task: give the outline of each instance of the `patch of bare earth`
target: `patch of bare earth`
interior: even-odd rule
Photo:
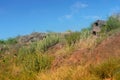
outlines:
[[[120,34],[117,34],[117,35],[110,37],[105,40],[99,45],[97,46],[93,52],[92,51],[93,56],[93,58],[95,54],[96,60],[102,60],[112,57],[120,57]]]
[[[87,65],[91,64],[95,64],[105,60],[112,57],[120,57],[120,34],[117,34],[117,35],[110,37],[106,39],[93,49],[86,48],[84,49],[80,49],[76,50],[73,52],[72,53],[69,57],[59,56],[59,57],[55,59],[53,67],[60,66],[61,64],[70,65],[75,65],[82,64],[87,66]]]

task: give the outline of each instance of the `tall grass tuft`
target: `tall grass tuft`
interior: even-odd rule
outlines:
[[[38,74],[37,76],[37,80],[100,80],[97,76],[90,74],[88,70],[87,69],[87,68],[80,66],[72,67],[74,66],[63,66],[54,71],[43,72]]]
[[[91,74],[93,74],[97,76],[102,79],[110,78],[113,79],[115,75],[117,76],[120,70],[120,59],[110,59],[96,66],[92,67],[91,66],[90,72],[91,70]],[[115,78],[115,80],[116,80],[116,79]]]
[[[65,39],[68,45],[68,46],[72,46],[73,45],[78,41],[79,41],[80,37],[80,32],[70,32],[69,34],[65,35]]]
[[[46,54],[32,53],[30,53],[28,49],[23,48],[19,53],[18,56],[18,65],[21,64],[22,64],[22,68],[23,67],[25,71],[30,72],[28,73],[41,72],[43,70],[49,69],[51,65],[52,59],[53,58]]]
[[[36,43],[36,49],[39,53],[39,51],[43,53],[44,52],[48,50],[49,47],[50,49],[50,47],[55,45],[56,44],[60,41],[59,36],[56,34],[49,34],[46,36],[47,37],[42,40]]]

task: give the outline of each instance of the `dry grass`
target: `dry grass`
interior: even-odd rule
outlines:
[[[99,80],[99,78],[89,73],[88,69],[82,66],[75,66],[77,67],[73,66],[75,67],[71,66],[63,66],[54,71],[52,71],[40,73],[37,75],[37,80]]]
[[[84,48],[94,48],[96,44],[96,41],[97,37],[95,36],[90,36],[86,39],[80,39],[80,40],[77,44],[76,46],[83,49]]]

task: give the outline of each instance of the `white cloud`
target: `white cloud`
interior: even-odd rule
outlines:
[[[71,19],[73,15],[69,14],[63,16],[58,18],[59,21],[62,21],[66,19]]]
[[[88,7],[88,5],[80,2],[78,2],[74,3],[71,7],[71,9],[79,9]]]
[[[74,3],[71,7],[71,10],[74,12],[78,12],[80,9],[88,7],[88,5],[84,3],[78,2]]]
[[[99,16],[95,16],[97,15],[93,16],[86,16],[83,18],[88,19],[101,19],[103,17]]]
[[[115,6],[117,7],[114,7],[110,10],[109,15],[109,16],[115,13],[116,13],[120,12],[120,6]]]
[[[77,13],[82,9],[88,7],[88,5],[84,3],[77,1],[79,2],[75,2],[75,3],[71,5],[69,9],[70,9],[70,12],[69,13],[62,16],[63,17],[58,18],[58,20],[61,20],[59,21],[66,19],[70,19]]]
[[[70,14],[63,16],[67,19],[73,18],[72,17],[72,15]]]

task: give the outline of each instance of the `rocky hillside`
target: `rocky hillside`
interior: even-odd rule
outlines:
[[[18,43],[28,43],[35,42],[41,40],[46,37],[46,34],[44,33],[34,32],[29,35],[22,36],[18,37]]]

